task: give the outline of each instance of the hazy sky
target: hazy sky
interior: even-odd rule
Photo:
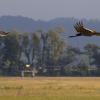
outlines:
[[[19,15],[32,18],[37,20],[38,19],[48,20],[51,19],[58,17],[72,17],[81,18],[85,18],[90,19],[88,18],[96,19],[100,19],[100,0],[0,0],[0,16],[5,15],[11,15],[16,16],[14,15]]]

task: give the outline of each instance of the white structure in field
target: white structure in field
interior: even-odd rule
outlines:
[[[24,77],[25,75],[25,73],[30,73],[33,78],[37,72],[36,68],[32,68],[28,63],[25,67],[25,69],[21,71],[21,76]]]

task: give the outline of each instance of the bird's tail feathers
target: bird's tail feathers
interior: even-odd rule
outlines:
[[[69,36],[69,38],[78,37],[76,36]]]

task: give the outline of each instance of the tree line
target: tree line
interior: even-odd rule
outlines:
[[[60,36],[63,31],[63,28],[56,28],[45,32],[43,30],[39,30],[33,33],[20,33],[14,30],[11,31],[7,37],[0,38],[0,75],[6,76],[10,75],[11,77],[12,75],[16,76],[20,75],[21,69],[22,71],[26,64],[28,64],[30,65],[37,70],[37,75],[54,76],[99,76],[100,74],[100,51],[100,47],[94,44],[86,44],[82,50],[80,48],[74,47],[73,47],[64,41]]]

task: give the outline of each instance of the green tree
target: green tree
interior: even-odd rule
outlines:
[[[100,47],[94,44],[87,44],[84,48],[86,52],[86,54],[90,57],[90,61],[91,65],[94,64],[97,66],[99,66],[100,64],[100,60],[99,62],[100,56]]]
[[[18,42],[19,33],[13,30],[13,32],[12,30],[6,38],[5,36],[4,42],[5,46],[4,47],[4,53],[3,51],[4,54],[3,59],[5,67],[5,68],[8,67],[7,68],[11,74],[12,72],[13,74],[13,70],[15,70],[19,67],[17,66],[19,59],[18,55],[19,57],[19,51],[20,53],[19,48],[19,40]],[[9,61],[9,66],[8,66],[7,62],[8,63]],[[5,65],[7,64],[7,66]]]
[[[53,63],[57,64],[57,62],[60,58],[64,50],[64,45],[65,47],[64,42],[65,41],[62,41],[60,37],[58,32],[54,30],[52,31],[53,30],[49,31],[49,36],[50,48],[51,52],[50,50],[50,58],[52,59]]]
[[[25,63],[31,64],[30,56],[31,52],[31,47],[30,43],[29,34],[28,33],[24,33],[22,36],[22,50],[23,52],[22,53],[24,58],[26,58],[25,62],[23,58],[23,60],[25,64],[27,64]]]
[[[34,65],[34,66],[38,64],[39,64],[39,63],[40,59],[39,61],[41,54],[41,49],[40,51],[41,47],[40,44],[41,46],[40,41],[40,36],[38,32],[36,32],[32,34],[32,47],[31,45],[32,49],[32,65]]]

